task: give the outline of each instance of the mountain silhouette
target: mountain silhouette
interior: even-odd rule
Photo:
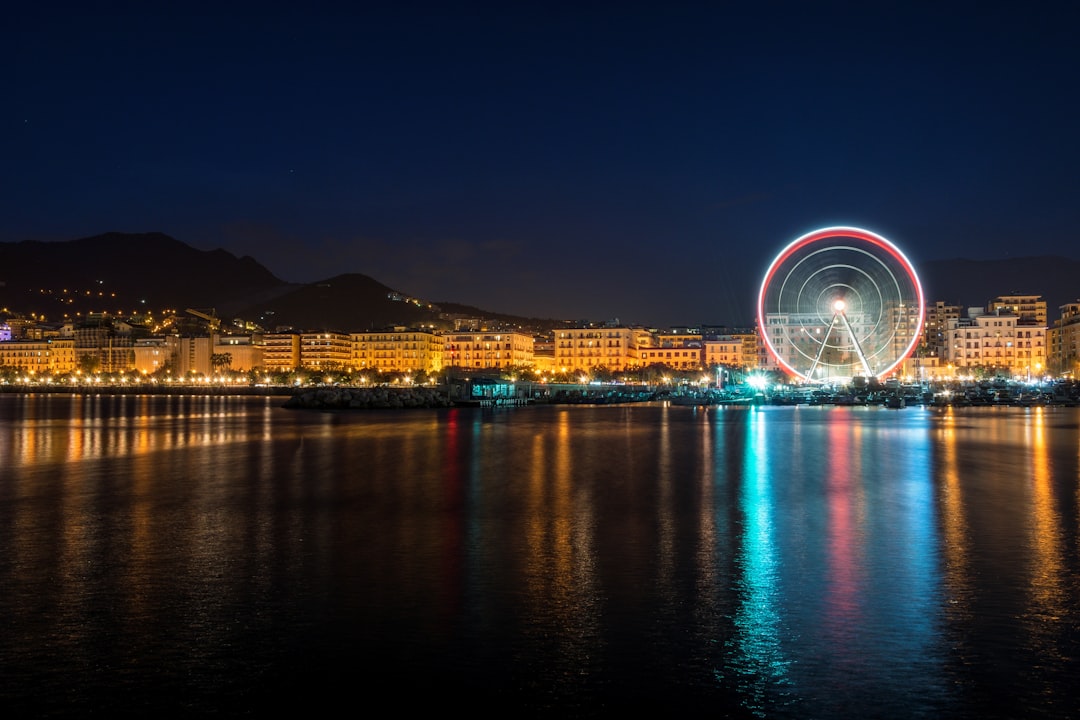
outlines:
[[[444,307],[404,296],[367,275],[350,273],[308,284],[289,283],[279,278],[250,256],[238,257],[224,250],[201,251],[162,233],[108,233],[75,240],[50,242],[30,241],[0,244],[0,310],[45,316],[49,320],[73,318],[97,312],[128,314],[169,309],[182,315],[186,309],[213,310],[218,318],[251,320],[267,330],[289,328],[301,331],[370,331],[395,326],[416,327],[423,324],[449,329],[454,321],[447,314],[485,319],[497,319],[527,327],[549,327],[557,321],[520,318],[449,302]]]
[[[1077,301],[1080,296],[1080,261],[1057,256],[1033,256],[993,260],[975,260],[963,258],[925,262],[915,269],[921,279],[928,304],[941,301],[964,308],[973,307],[984,307],[997,296],[1018,294],[1041,295],[1047,303],[1048,316],[1051,322],[1060,316],[1059,307],[1064,304]]]
[[[181,314],[188,308],[214,310],[219,318],[251,320],[267,330],[287,327],[303,331],[330,330],[344,332],[381,330],[393,326],[450,328],[453,316],[496,320],[540,332],[564,324],[559,320],[523,318],[446,301],[435,302],[406,297],[365,274],[347,273],[310,284],[289,283],[277,277],[252,257],[238,257],[222,249],[201,251],[162,233],[110,233],[80,239],[54,242],[26,241],[0,244],[0,309],[57,320],[93,312],[132,313],[170,309]],[[993,260],[954,259],[925,262],[917,268],[929,304],[939,300],[963,307],[985,307],[991,299],[1004,294],[1036,294],[1046,299],[1051,322],[1058,317],[1060,305],[1080,299],[1080,261],[1054,255]],[[716,318],[715,325],[730,319]]]

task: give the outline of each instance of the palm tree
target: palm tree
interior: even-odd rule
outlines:
[[[216,374],[224,370],[231,367],[232,357],[231,353],[224,352],[226,353],[213,353],[211,356],[211,364]]]

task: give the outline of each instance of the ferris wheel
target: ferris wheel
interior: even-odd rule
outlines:
[[[925,305],[922,288],[912,264],[894,244],[877,234],[855,227],[830,227],[813,231],[793,241],[776,256],[763,279],[758,302],[759,331],[770,354],[784,370],[806,382],[846,382],[856,377],[883,379],[894,372],[916,347],[922,333]]]

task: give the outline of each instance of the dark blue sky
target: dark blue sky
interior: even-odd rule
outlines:
[[[73,239],[109,231],[161,231],[199,248],[251,255],[285,280],[305,282],[358,271],[406,293],[518,314],[658,324],[749,324],[758,284],[774,254],[802,233],[833,223],[865,227],[894,241],[915,261],[1053,254],[1076,257],[1080,188],[1080,52],[1072,3],[883,2],[371,4],[62,4],[42,2],[8,13],[2,32],[2,207],[0,241]]]

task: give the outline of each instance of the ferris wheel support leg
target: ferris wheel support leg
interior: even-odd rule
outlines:
[[[841,312],[839,314],[850,336],[858,357],[866,373],[867,379],[874,377],[867,360],[863,352],[859,341],[846,318],[846,314]]]
[[[836,321],[836,314],[834,313],[833,319],[829,326],[828,330],[819,347],[818,353],[806,374],[805,377],[808,381],[813,382],[813,374],[816,369]]]

